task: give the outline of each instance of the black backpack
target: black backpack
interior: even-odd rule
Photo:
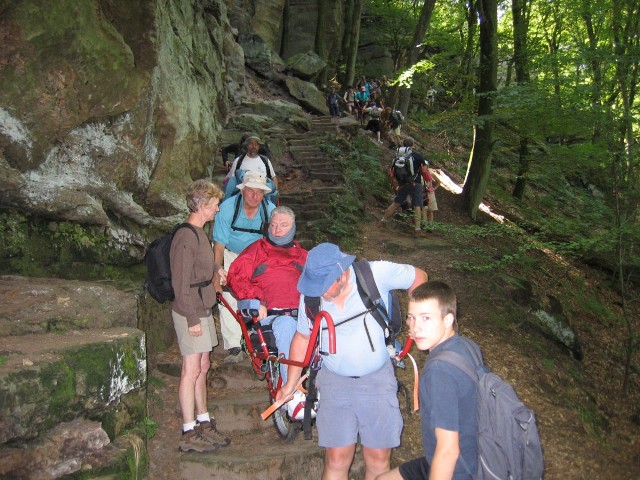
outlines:
[[[353,263],[358,291],[367,310],[355,316],[335,324],[336,328],[341,324],[363,316],[367,313],[371,313],[385,333],[385,343],[390,355],[395,359],[395,339],[402,326],[402,317],[398,297],[393,291],[389,293],[390,298],[388,302],[391,312],[387,311],[382,303],[380,294],[371,270],[369,262],[364,258]],[[305,404],[303,426],[304,438],[309,441],[312,437],[311,430],[311,408],[318,400],[315,378],[319,368],[311,366],[308,381],[308,392]],[[320,309],[321,297],[312,297],[304,296],[305,311],[308,319],[313,322]],[[368,339],[372,349],[375,348],[370,337]]]
[[[402,325],[402,315],[397,295],[393,292],[390,292],[388,302],[390,313],[385,307],[373,276],[369,262],[364,258],[353,263],[358,292],[366,308],[364,312],[335,324],[336,327],[343,323],[356,319],[368,313],[372,315],[383,330],[385,334],[385,342],[388,349],[393,348],[393,356],[395,356],[395,340],[401,329]],[[309,297],[305,296],[304,300],[307,316],[312,322],[320,309],[320,297]],[[375,348],[370,337],[368,339],[371,346],[372,350]]]
[[[471,364],[468,360],[455,352],[445,350],[428,356],[427,365],[434,360],[446,361],[457,367],[477,383],[478,401],[477,409],[478,429],[478,471],[473,478],[479,480],[499,479],[512,480],[541,480],[544,470],[542,449],[533,411],[523,404],[511,386],[487,368],[483,363],[480,356],[467,339],[461,337],[467,349],[471,354],[475,364]]]
[[[147,269],[147,277],[144,285],[152,298],[161,303],[174,300],[175,296],[172,286],[171,279],[170,252],[173,237],[180,228],[189,228],[200,241],[196,230],[194,226],[188,223],[183,223],[176,226],[171,233],[155,239],[149,246],[144,258]],[[201,288],[206,286],[211,283],[211,280],[189,285],[193,288]]]
[[[404,121],[404,116],[403,116],[401,111],[397,110],[395,110],[391,113],[390,117],[396,125],[397,126],[402,125]]]
[[[400,147],[397,151],[397,153],[392,162],[391,168],[393,176],[399,185],[405,185],[415,181],[416,175],[414,169],[414,160],[411,149],[407,147],[405,153],[400,153]]]
[[[269,167],[269,160],[265,155],[259,154],[259,156],[263,163],[265,167],[266,173],[266,175],[268,179],[272,179],[271,170]],[[237,173],[240,169],[241,171],[241,166],[247,154],[243,153],[239,158],[236,167],[236,171]],[[240,183],[242,179],[238,179],[238,183]]]

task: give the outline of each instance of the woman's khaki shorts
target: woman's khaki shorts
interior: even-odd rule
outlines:
[[[219,344],[212,314],[201,319],[202,336],[189,336],[187,318],[179,314],[172,310],[172,315],[174,326],[176,332],[180,350],[182,356],[199,353],[211,352],[213,348]]]

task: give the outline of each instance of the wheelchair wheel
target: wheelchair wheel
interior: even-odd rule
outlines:
[[[291,421],[287,412],[287,405],[285,404],[273,413],[273,422],[279,434],[286,442],[290,442],[294,440],[301,428],[301,422]],[[276,367],[273,362],[268,362],[271,380],[274,390],[270,391],[270,403],[274,403],[275,387],[278,383],[280,376],[279,367]]]

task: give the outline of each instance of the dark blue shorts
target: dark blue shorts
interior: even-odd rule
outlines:
[[[398,189],[394,202],[400,205],[404,204],[408,196],[411,196],[412,206],[417,207],[422,207],[424,202],[424,195],[421,184],[419,183],[414,184],[410,183],[402,186]]]

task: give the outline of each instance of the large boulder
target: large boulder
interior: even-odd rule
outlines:
[[[238,35],[238,41],[244,52],[245,64],[259,75],[265,78],[272,78],[272,52],[271,48],[259,35],[253,34],[244,34],[242,33]]]
[[[325,95],[312,83],[293,77],[286,77],[285,84],[290,94],[305,107],[314,113],[324,115],[329,115],[329,111],[326,102]]]
[[[131,226],[164,228],[185,214],[184,191],[192,179],[206,177],[219,133],[227,119],[230,98],[238,98],[244,81],[242,55],[235,43],[223,0],[144,2],[86,0],[82,2],[64,0],[47,4],[46,10],[38,0],[24,0],[2,10],[0,29],[4,32],[0,54],[0,159],[0,206],[40,217],[104,226],[105,235],[128,240],[117,231]]]
[[[292,56],[288,59],[286,64],[287,70],[291,72],[294,76],[298,77],[304,80],[313,80],[317,75],[320,72],[327,66],[327,62],[322,59],[315,52],[306,52],[304,53],[299,53]]]

